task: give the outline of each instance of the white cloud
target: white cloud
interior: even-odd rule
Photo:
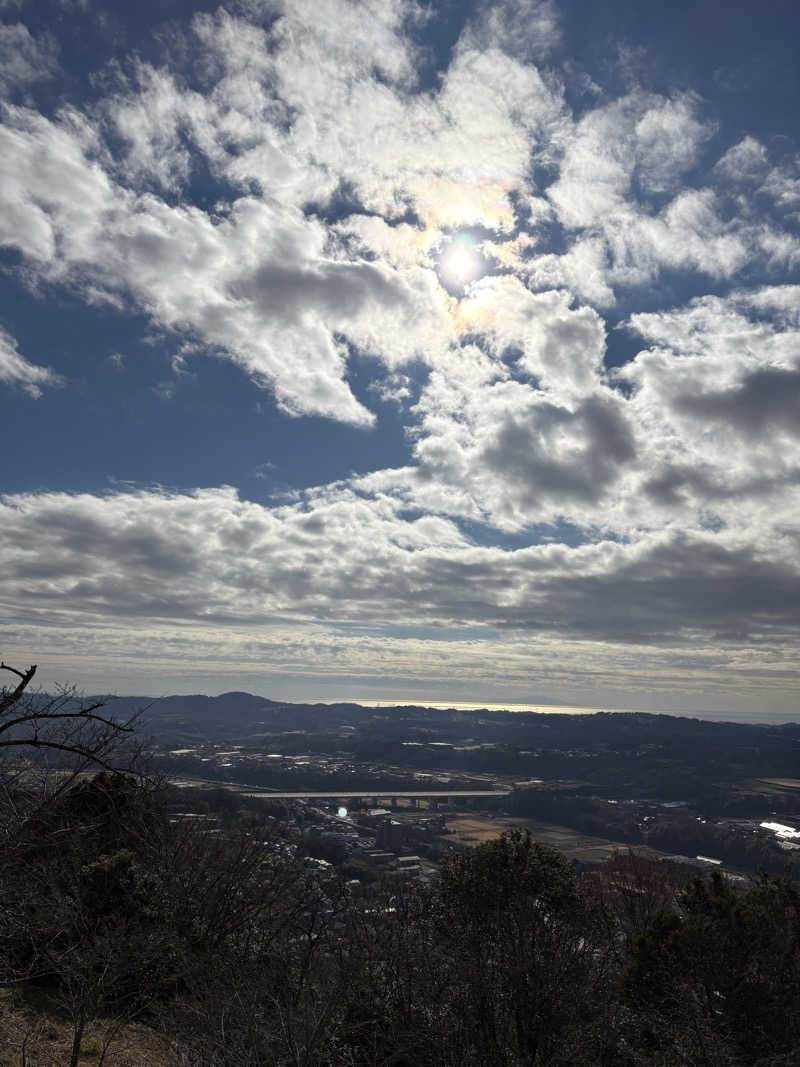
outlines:
[[[705,297],[675,311],[632,315],[630,326],[652,346],[616,372],[636,388],[628,408],[641,429],[643,478],[638,510],[642,518],[651,510],[650,523],[712,520],[723,524],[755,546],[775,545],[782,537],[779,531],[796,528],[797,484],[800,471],[800,362],[797,357],[798,329],[788,316],[793,287],[785,294],[779,286],[763,290],[737,292],[728,299]]]
[[[598,236],[577,239],[564,254],[546,253],[536,255],[529,260],[526,271],[530,285],[538,289],[549,289],[553,287],[563,287],[592,304],[602,307],[609,307],[615,304],[616,298],[612,283],[614,279],[610,267],[610,255],[606,242]]]
[[[612,243],[618,262],[617,272],[635,277],[639,274],[635,259],[640,251],[650,254],[655,266],[650,276],[655,276],[658,266],[696,269],[714,277],[731,277],[746,262],[749,247],[735,225],[727,225],[721,217],[713,190],[706,189],[683,191],[675,197],[658,217],[635,220],[632,228],[635,235],[631,240],[626,235],[624,218],[614,234]],[[645,268],[642,280],[648,280]]]
[[[122,177],[130,184],[150,183],[167,192],[179,190],[190,177],[192,166],[192,139],[202,138],[203,128],[209,120],[209,104],[200,94],[179,89],[170,73],[139,62],[135,67],[135,81],[126,93],[120,93],[106,102],[105,111],[116,135],[122,140],[126,151],[118,153],[118,168]]]
[[[781,209],[786,209],[790,214],[800,203],[800,157],[790,157],[783,160],[777,165],[772,165],[766,148],[752,136],[746,136],[723,155],[714,168],[716,173],[735,185],[749,185],[755,192],[768,197]]]
[[[508,225],[512,217],[507,195],[524,171],[528,149],[524,131],[559,111],[536,73],[498,55],[464,54],[451,70],[438,98],[404,96],[414,77],[408,44],[397,34],[408,9],[333,3],[309,22],[295,4],[276,25],[270,50],[261,31],[223,14],[196,19],[195,30],[224,62],[221,76],[208,96],[177,88],[172,76],[140,65],[134,88],[115,95],[104,112],[129,149],[119,162],[112,160],[99,137],[100,128],[67,111],[54,123],[21,108],[8,113],[3,189],[9,209],[1,239],[36,261],[44,277],[77,283],[90,298],[131,298],[160,325],[189,334],[244,367],[259,383],[271,385],[285,410],[369,424],[373,417],[354,399],[345,381],[346,357],[341,338],[393,365],[413,359],[434,360],[453,338],[448,298],[420,256],[392,256],[400,270],[326,252],[327,229],[315,219],[305,219],[293,204],[316,193],[328,195],[340,181],[353,181],[365,201],[396,202],[399,193],[432,224],[466,222]],[[247,177],[239,147],[261,154],[271,174],[257,175],[266,197],[242,196],[216,216],[186,205],[168,204],[141,185],[176,193],[189,178],[193,151],[201,149],[217,172],[242,180]],[[485,142],[488,172],[464,198],[462,177],[474,157],[468,146],[477,137]],[[370,64],[344,31],[352,18],[372,16]],[[269,119],[282,118],[287,106],[299,112],[289,136]],[[258,79],[272,78],[280,96],[270,96]],[[364,127],[363,116],[384,127],[386,137]],[[277,167],[278,188],[271,181],[277,152],[286,163]],[[313,113],[315,133],[312,140],[304,115]],[[248,61],[232,62],[246,44]],[[376,66],[389,85],[372,77]],[[366,165],[357,162],[369,145]],[[313,65],[317,82],[305,77]],[[320,170],[332,176],[320,185]]]
[[[33,398],[39,398],[43,387],[52,387],[62,384],[62,378],[49,368],[29,362],[19,351],[17,341],[7,332],[0,327],[0,382],[21,387]]]
[[[766,150],[763,145],[751,136],[747,136],[727,150],[715,166],[715,170],[730,181],[737,182],[751,183],[762,179],[768,167],[768,159]]]
[[[736,292],[733,296],[734,302],[759,311],[770,313],[777,327],[800,327],[800,285],[792,284],[765,286],[753,291]]]
[[[335,232],[343,237],[345,245],[353,250],[356,255],[366,254],[379,259],[398,269],[409,269],[419,265],[422,258],[427,265],[434,265],[427,252],[425,235],[416,227],[402,222],[391,225],[378,215],[351,215],[334,225]]]
[[[576,232],[564,252],[530,257],[528,274],[534,286],[563,285],[600,305],[613,306],[617,290],[650,284],[665,270],[695,271],[717,279],[730,279],[751,263],[772,270],[798,262],[797,237],[756,218],[748,200],[730,201],[731,181],[745,178],[757,165],[764,150],[752,139],[746,139],[727,153],[713,170],[721,187],[682,187],[684,177],[701,159],[703,148],[715,130],[714,123],[697,117],[700,101],[688,95],[667,99],[638,92],[587,112],[576,125],[572,136],[564,138],[565,150],[557,179],[545,190],[563,225]],[[783,171],[772,195],[788,205],[794,193],[791,180]]]
[[[412,396],[411,379],[406,375],[394,373],[381,380],[375,379],[368,387],[384,402],[390,402],[401,406]]]
[[[514,281],[504,279],[495,305],[479,290],[462,308],[468,327],[494,354],[460,348],[438,364],[415,407],[414,455],[417,465],[366,476],[355,483],[365,492],[385,494],[409,507],[475,521],[510,531],[522,531],[534,524],[568,522],[592,541],[598,528],[636,544],[643,531],[725,529],[746,550],[785,553],[784,531],[797,528],[800,470],[800,370],[795,286],[736,291],[727,299],[705,297],[673,311],[632,315],[628,326],[651,346],[613,372],[612,385],[621,381],[634,390],[627,398],[607,385],[602,372],[603,321],[589,308],[571,308],[563,294],[514,292]]]
[[[388,494],[406,506],[485,523],[502,530],[521,531],[536,523],[555,523],[562,519],[590,527],[597,523],[597,512],[635,458],[635,440],[622,397],[599,382],[575,392],[558,388],[549,392],[527,382],[512,380],[506,365],[474,348],[455,351],[434,370],[413,411],[420,422],[413,435],[416,466],[364,476],[355,483],[363,491]],[[566,308],[561,307],[560,328],[566,332],[564,358],[567,368],[572,357],[569,348],[586,328],[593,334],[593,322],[575,311],[572,323]],[[530,336],[530,353],[537,353],[536,324]]]
[[[761,190],[772,198],[779,207],[792,209],[796,210],[800,202],[800,158],[797,158],[771,170],[764,180]]]
[[[88,156],[82,128],[74,129],[69,115],[58,125],[20,108],[11,113],[14,123],[0,131],[7,149],[0,179],[8,208],[0,238],[39,262],[43,275],[133,298],[160,325],[195,336],[244,367],[257,381],[274,386],[279,403],[292,412],[313,412],[368,425],[373,417],[354,399],[344,378],[346,355],[335,335],[341,334],[390,363],[426,354],[447,339],[446,297],[425,269],[399,273],[382,264],[332,258],[325,253],[326,231],[319,222],[251,197],[240,197],[226,215],[213,217],[194,207],[170,206],[152,194],[135,195],[115,185]]]
[[[348,345],[372,355],[394,370],[416,358],[434,366],[467,326],[472,309],[493,301],[497,344],[527,330],[522,368],[563,393],[590,389],[599,366],[596,343],[564,336],[589,309],[571,314],[569,327],[539,312],[556,285],[600,306],[613,306],[616,288],[646,285],[664,269],[696,269],[716,278],[730,278],[757,253],[776,266],[800,258],[796,237],[724,218],[711,189],[678,189],[713,129],[689,94],[669,99],[638,91],[589,111],[574,125],[567,119],[560,91],[530,64],[501,50],[517,19],[534,19],[553,45],[557,34],[552,8],[546,2],[487,7],[464,35],[437,91],[417,91],[415,49],[403,28],[423,14],[413,4],[326,0],[325,4],[281,6],[267,29],[225,12],[195,16],[185,48],[194,50],[194,88],[168,71],[139,63],[91,118],[66,109],[52,121],[24,108],[10,108],[1,131],[0,191],[6,204],[0,242],[20,249],[43,278],[74,284],[92,301],[129,302],[164,327],[241,366],[259,385],[271,387],[281,408],[370,426],[374,416],[353,396],[347,381]],[[491,254],[544,294],[535,299],[517,283],[489,279],[460,310],[437,282],[432,254],[444,230],[477,224],[509,237],[492,245]],[[204,211],[182,197],[201,158],[228,187],[229,200]],[[338,189],[364,210],[332,225],[307,214],[309,203],[322,208]],[[537,224],[548,224],[548,210],[577,233],[557,255],[538,244]],[[544,199],[531,194],[531,159],[561,166]],[[542,207],[519,234],[514,198]],[[108,130],[126,146],[115,157],[105,138]],[[406,211],[416,212],[422,226],[396,220]]]
[[[677,181],[695,165],[702,147],[715,131],[714,123],[696,118],[699,100],[689,94],[665,100],[653,101],[635,125],[636,167],[635,176],[643,190],[649,193],[661,193],[673,190]]]
[[[536,294],[531,293],[513,276],[505,275],[486,279],[475,286],[459,308],[465,326],[471,331],[485,334],[499,356],[508,348],[522,351],[517,364],[519,369],[534,377],[550,399],[568,403],[593,391],[600,381],[605,350],[605,325],[597,312],[587,306],[572,308],[569,294],[552,290]]]
[[[69,262],[93,262],[105,217],[121,207],[115,200],[125,200],[124,193],[116,191],[100,166],[88,157],[93,135],[77,112],[65,111],[57,124],[49,121],[31,109],[6,106],[4,113],[5,124],[0,127],[0,191],[4,205],[0,221],[0,245],[15,247],[47,273],[60,274]]]
[[[546,191],[565,225],[571,227],[584,227],[600,222],[623,204],[631,192],[636,196],[636,187],[644,194],[674,191],[684,173],[694,165],[702,146],[713,132],[713,126],[696,118],[697,101],[690,97],[662,98],[654,95],[635,92],[617,101],[590,111],[578,122],[573,136],[568,140],[559,177]]]
[[[342,181],[352,188],[366,209],[392,218],[412,208],[430,225],[509,224],[512,216],[507,193],[524,180],[529,154],[528,135],[557,121],[563,106],[535,69],[517,62],[498,50],[460,50],[436,93],[416,93],[415,51],[402,31],[406,19],[420,16],[414,5],[329,2],[322,6],[291,5],[272,29],[269,78],[275,89],[267,101],[260,83],[247,95],[248,111],[242,114],[237,93],[227,77],[218,82],[211,97],[221,110],[232,101],[246,120],[254,117],[250,102],[259,101],[259,133],[245,120],[244,126],[254,142],[229,165],[239,180],[252,178],[272,193],[276,179],[289,182],[297,195],[325,201]],[[288,134],[274,121],[278,107],[293,117]],[[481,143],[480,164],[472,146]],[[218,46],[208,33],[209,47]],[[264,131],[265,118],[273,128]]]
[[[524,60],[542,60],[560,45],[562,35],[560,15],[552,0],[483,0],[462,33],[458,45],[459,49],[484,51],[494,47],[509,55]]]

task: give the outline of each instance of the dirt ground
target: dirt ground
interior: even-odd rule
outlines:
[[[24,1062],[28,1067],[62,1067],[69,1062],[72,1037],[69,1021],[46,1009],[43,1003],[28,1003],[8,987],[0,989],[0,1067],[16,1067]],[[104,1061],[104,1067],[168,1067],[177,1063],[165,1041],[147,1027],[135,1023],[120,1027],[110,1045]],[[99,1020],[88,1026],[81,1047],[80,1067],[92,1067],[99,1063],[104,1039],[111,1028],[116,1031],[112,1021]]]
[[[569,828],[530,819],[498,816],[458,815],[446,818],[446,826],[451,832],[440,837],[443,844],[460,844],[474,846],[497,837],[505,830],[515,828],[528,829],[534,839],[560,851],[570,860],[575,859],[583,863],[603,863],[618,851],[627,852],[631,846],[605,838],[589,836]],[[634,851],[645,855],[660,856],[655,850],[637,846]]]
[[[762,778],[757,781],[787,789],[800,789],[800,779],[794,778]]]

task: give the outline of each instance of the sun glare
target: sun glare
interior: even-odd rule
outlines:
[[[484,266],[482,258],[474,246],[474,239],[465,236],[461,236],[452,240],[446,247],[439,260],[439,270],[442,279],[447,287],[464,288],[471,282],[477,279],[484,272]]]

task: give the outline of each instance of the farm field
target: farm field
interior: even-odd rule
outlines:
[[[584,863],[602,863],[618,851],[627,852],[632,846],[606,838],[590,836],[568,828],[532,819],[502,816],[458,815],[447,818],[446,825],[450,832],[442,836],[441,842],[474,846],[497,837],[508,828],[528,829],[534,839],[560,851],[570,860],[574,859]],[[660,858],[663,854],[643,846],[636,846],[635,852]]]

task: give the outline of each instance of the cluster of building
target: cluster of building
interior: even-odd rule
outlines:
[[[312,824],[305,823],[305,831],[318,839],[343,848],[348,856],[360,860],[383,873],[406,878],[429,878],[441,850],[441,836],[445,831],[445,816],[439,813],[408,809],[404,812],[382,808],[369,809],[354,816],[330,813],[317,806],[305,809],[306,818],[313,813],[316,821]]]

